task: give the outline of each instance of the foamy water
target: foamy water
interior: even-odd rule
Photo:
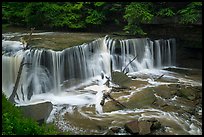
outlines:
[[[189,119],[179,115],[177,112],[166,112],[156,108],[126,109],[108,112],[105,112],[100,104],[105,92],[110,92],[111,88],[104,85],[107,79],[105,77],[111,77],[111,71],[122,71],[129,62],[136,56],[138,56],[136,60],[129,65],[125,71],[129,77],[135,77],[139,81],[144,81],[148,83],[140,87],[131,87],[128,95],[123,94],[115,99],[127,99],[133,96],[137,92],[141,92],[147,88],[151,88],[158,87],[162,85],[180,84],[190,86],[202,86],[202,81],[197,81],[174,72],[163,70],[167,65],[177,69],[175,66],[174,50],[175,50],[174,40],[160,40],[152,41],[147,38],[141,39],[115,40],[105,37],[86,44],[56,52],[51,50],[36,49],[23,51],[23,45],[17,41],[8,41],[2,40],[2,48],[6,53],[2,57],[2,91],[9,97],[11,94],[22,58],[26,56],[27,62],[32,63],[32,66],[24,66],[22,76],[17,93],[20,99],[14,98],[18,106],[22,106],[49,101],[53,104],[53,109],[47,121],[48,122],[55,122],[59,128],[65,131],[71,130],[76,132],[81,131],[89,125],[92,126],[89,132],[98,133],[102,134],[106,131],[96,129],[95,126],[105,123],[102,127],[119,126],[124,125],[125,122],[138,118],[139,120],[153,117],[159,120],[165,127],[166,132],[174,134],[187,134],[198,135],[202,134],[202,124],[193,116]],[[77,119],[72,123],[65,118],[73,115],[78,116],[87,122],[84,127],[73,126],[74,123],[81,124]],[[173,104],[179,97],[175,96],[168,100],[154,94],[158,98],[164,101],[168,101]],[[42,35],[53,34],[45,32],[45,33],[35,33],[32,35]],[[9,39],[12,35],[6,33],[5,37]],[[161,51],[162,46],[166,48],[165,53]],[[119,86],[114,83],[109,83],[113,87]],[[155,80],[162,75],[162,81]],[[17,34],[14,36],[23,36],[24,34]],[[202,108],[198,111],[201,116]],[[156,47],[152,46],[155,41]],[[129,134],[127,133],[121,132],[121,134]],[[155,53],[154,48],[158,50]],[[181,70],[186,68],[177,68]]]

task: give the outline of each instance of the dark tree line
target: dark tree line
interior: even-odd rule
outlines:
[[[148,23],[152,21],[155,17],[168,17],[179,16],[179,23],[184,24],[195,23],[198,19],[202,17],[202,2],[139,2],[2,2],[2,20],[4,24],[9,24],[17,26],[30,27],[34,27],[38,29],[44,29],[73,30],[77,31],[82,30],[86,30],[92,28],[104,28],[108,25],[121,26],[127,33],[134,34],[140,34],[145,35],[146,33],[141,28],[140,24],[144,23]]]

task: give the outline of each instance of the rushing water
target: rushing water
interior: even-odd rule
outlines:
[[[175,44],[174,39],[164,40],[156,40],[156,50],[153,46],[154,42],[147,38],[135,39],[120,40],[116,40],[106,37],[94,41],[88,44],[85,44],[66,49],[62,51],[57,51],[38,49],[29,49],[25,51],[20,50],[22,47],[19,42],[9,41],[3,41],[3,50],[6,52],[2,59],[2,71],[3,75],[2,80],[7,82],[3,83],[3,92],[4,90],[9,97],[11,93],[11,87],[15,82],[16,77],[18,72],[18,68],[24,55],[26,63],[31,63],[31,65],[25,65],[20,84],[24,87],[19,86],[18,91],[19,97],[22,92],[24,93],[24,99],[29,98],[27,94],[39,94],[49,92],[57,93],[62,91],[62,85],[67,82],[77,79],[80,83],[101,75],[103,73],[111,78],[111,71],[122,71],[129,62],[135,57],[138,58],[130,64],[126,69],[129,73],[134,72],[145,69],[160,68],[166,66],[170,66],[175,65],[175,59],[173,55],[175,51]],[[4,75],[6,70],[8,74],[8,69],[11,69],[9,73],[11,76]],[[11,66],[15,63],[15,67]],[[29,91],[30,93],[26,93]]]
[[[18,99],[16,95],[15,100],[19,105],[24,104],[28,104],[34,102],[39,102],[43,100],[49,100],[54,104],[54,108],[48,121],[52,121],[54,119],[54,115],[58,114],[58,126],[65,131],[71,129],[75,131],[85,130],[85,128],[89,129],[88,134],[103,134],[106,130],[95,128],[97,127],[97,123],[103,120],[105,125],[99,125],[105,127],[111,123],[112,126],[119,126],[128,120],[138,117],[144,118],[149,116],[157,118],[165,125],[168,127],[175,127],[175,128],[166,128],[164,132],[179,134],[202,134],[199,127],[201,123],[197,121],[197,125],[189,121],[185,123],[186,119],[178,116],[178,114],[174,112],[170,113],[154,108],[135,108],[124,110],[105,112],[100,104],[103,95],[103,91],[108,91],[112,89],[104,85],[106,81],[105,76],[111,78],[112,71],[121,71],[127,66],[127,68],[123,71],[130,76],[137,76],[139,80],[139,74],[144,74],[140,80],[148,83],[142,86],[142,87],[133,86],[136,90],[127,91],[127,97],[124,93],[120,98],[130,98],[135,92],[139,92],[146,88],[178,83],[173,81],[161,82],[156,82],[151,78],[164,74],[166,75],[162,78],[177,80],[177,74],[162,70],[163,68],[175,66],[176,64],[176,43],[175,39],[169,39],[151,40],[147,38],[127,39],[123,40],[113,39],[107,36],[89,43],[65,49],[62,51],[57,51],[41,49],[33,49],[23,50],[23,45],[17,41],[2,40],[2,49],[4,53],[2,56],[2,90],[8,98],[11,95],[17,76],[21,61],[25,56],[25,63],[31,63],[24,65],[19,85],[17,91]],[[184,78],[179,80],[179,82],[187,83],[188,79]],[[153,77],[144,78],[145,74]],[[195,82],[198,86],[202,86],[202,84]],[[90,127],[86,127],[89,122],[91,122]],[[176,127],[179,127],[177,131],[176,132]],[[123,134],[122,130],[119,134]],[[132,61],[135,57],[137,58],[133,61]],[[157,94],[154,95],[158,98]],[[63,105],[69,105],[64,107]],[[131,62],[128,66],[126,65]]]

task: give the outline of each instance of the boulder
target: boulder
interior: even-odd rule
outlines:
[[[151,133],[151,130],[150,129],[152,125],[152,123],[147,121],[139,121],[138,125],[139,129],[139,134],[142,135],[146,135]]]
[[[162,129],[162,125],[161,125],[160,121],[153,117],[143,117],[142,119],[134,120],[129,122],[124,125],[126,131],[132,134],[146,135],[151,134],[158,130]]]
[[[130,84],[132,81],[132,79],[122,72],[120,72],[114,71],[116,72],[112,72],[112,82],[120,86],[121,87],[125,88],[129,88]]]
[[[155,102],[156,98],[151,88],[146,88],[148,89],[145,89],[141,91],[137,92],[132,95],[131,96],[128,100],[129,101],[125,104],[124,102],[124,106],[125,105],[129,108],[143,108],[147,106],[150,106]]]
[[[44,103],[33,104],[25,106],[20,106],[20,108],[22,111],[24,116],[30,118],[31,118],[39,122],[40,124],[46,121],[50,114],[53,108],[53,104],[50,102],[42,102]]]
[[[177,95],[181,97],[183,97],[190,100],[195,100],[197,95],[196,92],[197,91],[190,87],[186,87],[184,88],[178,89],[177,91]]]
[[[163,98],[167,99],[171,98],[173,94],[176,94],[172,92],[171,91],[173,90],[166,85],[159,85],[161,86],[154,87],[154,91],[155,91],[157,95],[161,96]]]
[[[119,133],[121,129],[121,127],[115,126],[111,127],[108,129],[110,130],[114,133]]]
[[[138,120],[133,120],[135,121],[131,121],[125,124],[124,126],[125,130],[132,134],[138,134],[139,132]]]

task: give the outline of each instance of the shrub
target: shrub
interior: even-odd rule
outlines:
[[[3,93],[2,96],[2,135],[43,135],[54,134],[58,134],[60,133],[53,124],[48,125],[44,123],[42,126],[39,126],[37,122],[32,119],[24,117],[20,109],[15,106],[10,102],[7,99]],[[70,133],[66,133],[64,134],[68,134]]]

